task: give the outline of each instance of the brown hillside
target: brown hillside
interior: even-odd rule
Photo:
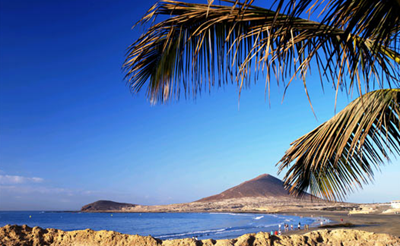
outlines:
[[[239,185],[229,189],[219,194],[208,197],[198,200],[198,202],[205,202],[216,201],[226,199],[233,199],[249,197],[259,197],[290,198],[296,198],[290,195],[289,195],[288,191],[284,189],[282,181],[268,174],[263,174],[251,180],[244,182]],[[306,193],[302,198],[310,198],[310,194]]]

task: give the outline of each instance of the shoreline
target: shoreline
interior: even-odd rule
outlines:
[[[324,211],[316,210],[294,211],[281,211],[277,212],[257,211],[251,211],[253,210],[245,211],[225,210],[223,211],[190,211],[179,212],[175,211],[167,212],[133,212],[135,213],[235,213],[242,214],[240,213],[257,214],[274,214],[298,216],[306,217],[314,219],[320,217],[329,219],[329,222],[323,224],[323,226],[335,225],[337,227],[329,229],[365,230],[363,231],[378,233],[384,233],[399,237],[400,237],[400,215],[386,214],[356,214],[349,216],[347,211]],[[326,228],[318,226],[309,228],[309,230],[304,230],[302,224],[302,229],[285,232],[282,229],[282,235],[293,235],[320,230]],[[343,224],[348,223],[352,224],[352,228],[341,226],[341,219],[343,219]],[[102,211],[98,213],[116,213],[113,211]],[[131,212],[115,211],[119,213],[133,213]]]
[[[335,228],[326,228],[329,229],[346,229],[350,230],[357,229],[377,233],[386,233],[395,236],[400,237],[400,215],[386,214],[356,214],[349,216],[347,211],[331,211],[309,210],[304,210],[300,211],[294,210],[274,212],[256,210],[258,211],[251,210],[247,211],[223,210],[219,211],[156,211],[158,212],[144,211],[140,212],[134,211],[89,211],[91,212],[84,211],[42,211],[48,213],[58,212],[79,213],[110,213],[108,214],[117,213],[171,213],[175,214],[184,213],[229,213],[246,214],[244,213],[253,214],[275,214],[296,216],[305,217],[316,219],[320,217],[329,219],[329,221],[322,226],[330,226],[335,225]],[[324,229],[326,229],[318,225],[311,227],[307,231],[303,229],[303,224],[301,230],[297,230],[297,223],[293,223],[295,230],[286,232],[285,233],[282,227],[282,235],[290,235],[304,233]],[[343,219],[344,226],[341,226],[341,219]],[[346,226],[345,223],[350,223],[351,227]]]
[[[352,230],[357,229],[377,233],[386,233],[395,236],[400,237],[400,214],[387,214],[377,213],[348,215],[349,210],[337,207],[331,207],[327,210],[301,207],[292,207],[282,207],[278,210],[273,210],[239,209],[198,209],[176,210],[168,211],[168,209],[155,211],[143,210],[130,211],[120,210],[88,211],[83,211],[79,210],[75,211],[41,211],[39,212],[52,213],[58,213],[62,212],[71,213],[105,213],[109,214],[116,213],[133,213],[137,214],[142,213],[163,213],[167,214],[194,213],[213,213],[262,214],[274,214],[298,216],[303,217],[307,217],[315,219],[322,217],[330,220],[328,223],[324,223],[324,226],[329,225],[335,225],[335,229],[343,229]],[[283,227],[281,230],[283,235],[290,235],[306,233],[322,229],[319,225],[310,228],[306,231],[303,224],[301,230],[297,230],[297,223],[293,223],[294,229],[293,231],[284,232]],[[343,220],[343,224],[350,223],[352,227],[342,226],[341,218]],[[6,211],[9,212],[20,212],[18,211]]]
[[[246,213],[251,214],[272,214],[289,215],[306,217],[316,219],[314,218],[322,217],[330,220],[322,226],[336,225],[335,229],[346,229],[350,230],[357,229],[377,233],[386,233],[395,236],[400,237],[400,215],[386,214],[354,214],[350,216],[348,215],[348,211],[332,211],[310,210],[306,210],[298,211],[294,210],[284,211],[284,210],[277,212],[254,210],[245,211],[225,210],[215,211],[206,210],[202,211],[75,211],[82,213],[235,213],[242,214]],[[282,235],[291,235],[314,231],[324,229],[324,227],[317,226],[315,227],[310,227],[309,230],[305,231],[302,224],[302,229],[285,232],[282,229]],[[343,224],[347,223],[351,223],[352,227],[341,226],[341,219],[343,219]]]
[[[386,214],[356,214],[349,216],[347,213],[339,211],[338,212],[332,211],[299,211],[295,212],[292,211],[285,213],[282,213],[288,215],[294,215],[308,217],[314,216],[315,217],[321,217],[328,218],[331,222],[323,225],[325,226],[334,225],[338,226],[334,229],[339,229],[343,228],[351,230],[362,230],[370,232],[379,233],[384,233],[399,237],[400,237],[400,215]],[[350,222],[353,226],[351,228],[339,226],[342,224],[341,219],[343,219],[343,225]],[[323,227],[311,228],[311,226],[309,231],[311,231],[323,229]]]
[[[393,236],[388,234],[366,232],[368,231],[343,229],[328,230],[328,229],[304,232],[300,234],[286,235],[277,236],[262,232],[246,234],[233,239],[228,239],[214,240],[212,239],[198,240],[191,238],[168,240],[163,240],[149,236],[144,236],[123,234],[113,231],[94,231],[89,229],[73,231],[65,231],[54,229],[44,229],[37,227],[32,228],[28,226],[7,225],[0,228],[0,245],[8,246],[21,245],[112,245],[171,246],[177,245],[184,246],[213,246],[222,245],[229,246],[282,245],[359,245],[400,245],[400,237]]]

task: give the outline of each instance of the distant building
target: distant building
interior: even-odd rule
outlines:
[[[393,208],[400,209],[400,200],[394,200],[396,201],[391,201],[391,207]]]

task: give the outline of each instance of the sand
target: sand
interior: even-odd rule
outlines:
[[[354,229],[366,231],[378,233],[385,233],[400,237],[400,214],[356,214],[349,216],[348,212],[324,211],[300,211],[296,212],[289,212],[285,214],[287,214],[308,217],[324,217],[333,221],[329,224],[340,224],[342,218],[344,223],[350,223],[355,225],[351,229]],[[310,231],[320,229],[318,228],[310,228]],[[299,233],[305,232],[302,229]],[[336,228],[344,228],[339,226]]]

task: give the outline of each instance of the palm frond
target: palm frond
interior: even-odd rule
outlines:
[[[129,47],[123,68],[132,91],[138,92],[147,84],[148,95],[152,102],[165,101],[174,97],[178,98],[182,94],[195,96],[203,91],[231,82],[236,84],[240,89],[250,85],[250,79],[258,77],[260,71],[266,75],[266,87],[269,87],[271,77],[276,76],[278,85],[281,81],[288,85],[298,76],[304,81],[312,66],[316,64],[320,74],[333,84],[333,88],[349,90],[355,88],[368,91],[375,85],[383,89],[385,81],[390,86],[399,84],[400,77],[397,60],[400,56],[398,50],[386,45],[377,46],[375,41],[346,31],[342,29],[297,17],[302,13],[297,8],[288,14],[280,14],[279,10],[286,11],[281,3],[275,11],[255,6],[248,3],[232,2],[232,6],[206,4],[195,4],[166,0],[152,7],[139,23],[143,24],[153,20],[160,15],[168,16],[167,20],[151,25],[138,40]],[[397,39],[391,42],[398,43]]]
[[[358,1],[350,0],[332,0],[328,1],[322,0],[302,0],[298,1],[294,0],[290,0],[286,7],[288,14],[298,11],[312,13],[320,6],[323,10],[318,14],[322,16],[321,27],[327,31],[330,29],[341,29],[345,32],[342,36],[354,37],[368,42],[369,55],[373,58],[379,53],[384,53],[398,65],[400,62],[400,14],[400,0],[362,0]],[[354,69],[361,65],[366,64],[361,60],[357,63],[357,52],[346,54],[352,56],[347,60],[354,61],[350,66]],[[381,76],[386,76],[390,71],[385,69],[381,69]],[[328,63],[333,62],[333,64],[327,64],[328,67],[337,63],[333,60],[328,60]],[[363,80],[371,79],[365,73]],[[352,77],[350,83],[354,82]],[[284,0],[279,0],[279,2],[284,2]],[[366,91],[370,90],[367,86]]]
[[[400,154],[400,105],[400,89],[384,89],[367,93],[355,100],[334,117],[293,142],[279,163],[279,173],[288,168],[284,181],[290,192],[296,195],[309,189],[315,195],[332,200],[342,200],[350,192],[373,179],[373,168],[379,168],[386,160],[390,161],[391,154]]]
[[[331,28],[342,29],[348,34],[352,34],[364,39],[372,40],[376,46],[390,47],[398,51],[399,47],[394,46],[393,40],[397,40],[397,46],[400,33],[399,34],[400,17],[399,13],[400,9],[400,0],[361,0],[357,1],[351,0],[332,0],[328,1],[324,0],[279,0],[277,5],[283,5],[284,13],[295,16],[300,13],[313,13],[319,9],[322,9],[318,15],[323,17],[321,23],[327,29]]]
[[[400,1],[394,0],[364,0],[360,1],[348,0],[334,0],[329,2],[328,8],[324,12],[324,18],[321,22],[327,25],[344,30],[348,33],[351,33],[365,39],[371,39],[374,43],[374,47],[384,46],[399,50],[399,47],[394,46],[396,43],[392,41],[397,39],[397,46],[398,45],[400,21],[400,17],[399,13],[400,9]]]

